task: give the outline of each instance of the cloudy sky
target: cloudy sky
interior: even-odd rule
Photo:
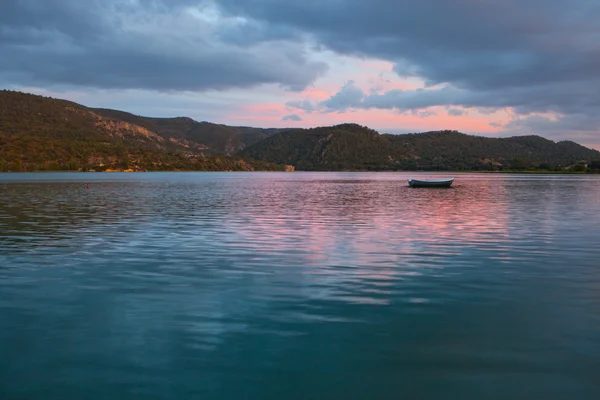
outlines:
[[[184,116],[225,124],[270,127],[313,126],[352,122],[367,125],[382,132],[396,133],[448,129],[488,136],[536,134],[555,140],[567,139],[600,149],[600,1],[592,0],[332,0],[0,0],[0,87],[65,98],[91,106],[116,108],[147,116]]]

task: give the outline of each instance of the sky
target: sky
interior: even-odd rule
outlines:
[[[326,0],[1,0],[0,11],[0,87],[67,99],[89,106],[122,109],[139,115],[161,117],[187,116],[200,121],[260,127],[308,127],[354,122],[388,134],[448,129],[492,137],[536,134],[553,140],[571,140],[600,150],[600,1],[594,0]]]

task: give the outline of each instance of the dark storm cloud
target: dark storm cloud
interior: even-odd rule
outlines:
[[[506,129],[547,129],[551,127],[597,135],[600,83],[600,3],[596,0],[451,0],[304,0],[300,1],[270,0],[3,0],[0,7],[0,83],[49,85],[64,84],[108,88],[138,88],[170,91],[220,89],[275,83],[293,89],[303,89],[325,71],[325,65],[311,60],[310,50],[327,49],[341,54],[392,61],[397,75],[421,77],[427,84],[427,90],[375,92],[361,90],[352,83],[346,85],[336,94],[319,104],[298,100],[286,106],[310,112],[343,112],[350,108],[377,108],[419,113],[432,106],[476,108],[482,113],[509,107],[520,117],[536,113],[554,112],[559,119],[528,119],[505,125]]]
[[[577,0],[569,2],[554,0],[531,0],[526,2],[514,0],[423,0],[419,1],[397,0],[334,0],[326,2],[315,0],[292,2],[277,0],[220,0],[221,7],[232,15],[245,15],[263,23],[310,33],[319,44],[343,54],[381,58],[395,63],[395,71],[402,76],[420,76],[431,85],[450,83],[453,87],[471,93],[463,95],[471,106],[519,106],[519,112],[546,110],[562,112],[595,112],[600,96],[595,95],[600,89],[600,2],[593,0]],[[448,94],[440,91],[439,96]]]
[[[289,40],[292,36],[286,28],[269,30],[269,36],[264,25],[247,20],[221,18],[209,4],[188,0],[116,0],[94,1],[67,0],[23,1],[1,1],[0,11],[0,80],[23,84],[66,84],[107,88],[142,88],[162,90],[200,90],[250,86],[263,83],[279,84],[294,90],[302,89],[325,71],[325,64],[310,61],[303,43]]]
[[[595,116],[600,105],[600,98],[597,94],[600,88],[597,82],[591,81],[578,84],[566,82],[547,83],[543,85],[518,87],[504,87],[475,90],[458,88],[450,85],[425,89],[405,90],[392,90],[382,93],[361,94],[357,92],[353,93],[353,101],[344,103],[339,101],[340,98],[347,98],[347,85],[343,86],[340,91],[321,103],[321,107],[329,111],[333,108],[343,111],[350,107],[368,109],[395,109],[401,111],[415,110],[438,106],[460,106],[468,108],[476,108],[485,113],[498,108],[513,108],[515,113],[522,115],[552,111],[562,114],[584,114]]]

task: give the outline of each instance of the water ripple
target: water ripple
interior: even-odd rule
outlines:
[[[588,176],[459,175],[454,190],[408,188],[405,173],[324,173],[149,173],[139,174],[0,174],[0,342],[6,344],[0,350],[0,398],[344,398],[563,398],[600,398],[597,372],[600,358],[600,245],[600,178]]]

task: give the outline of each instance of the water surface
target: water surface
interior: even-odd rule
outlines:
[[[40,173],[0,175],[0,399],[466,399],[600,399],[600,176],[459,174],[453,189],[409,189],[403,173],[141,173],[127,174]]]

